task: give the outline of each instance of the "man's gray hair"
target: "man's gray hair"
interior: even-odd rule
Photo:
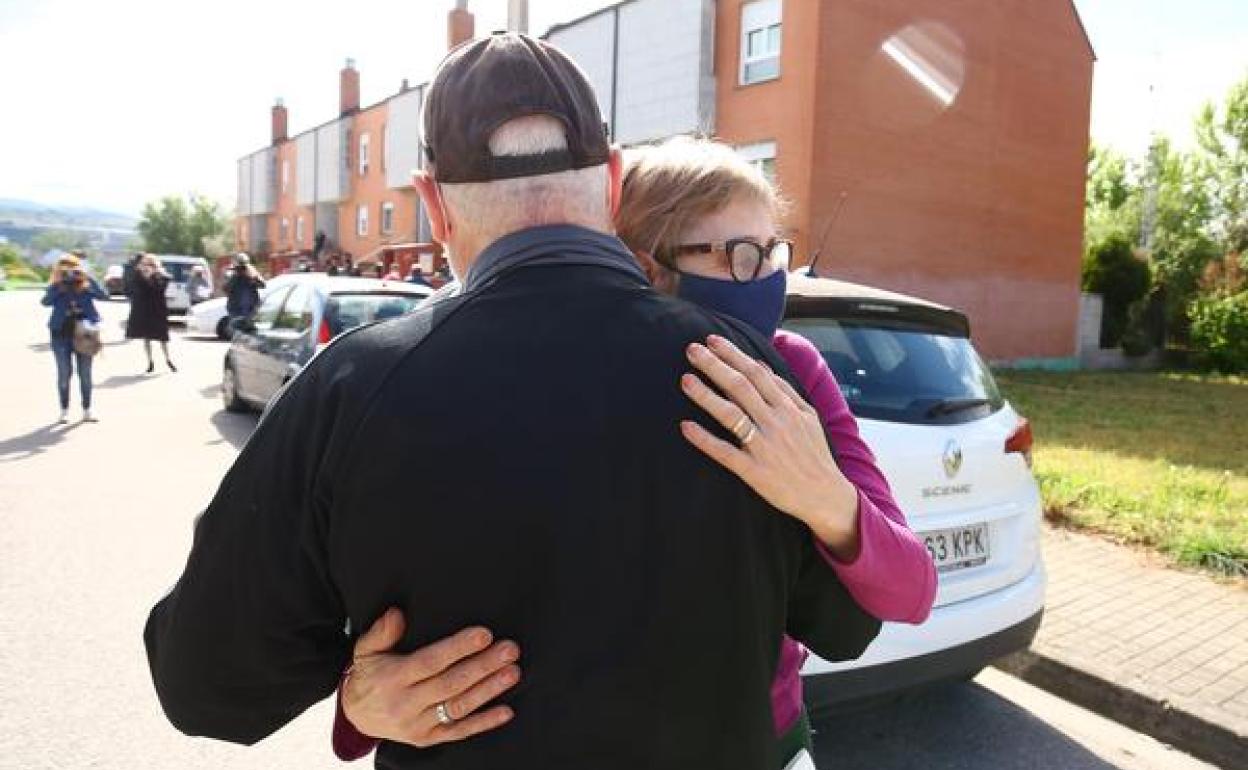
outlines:
[[[575,224],[601,230],[611,230],[611,218],[607,203],[607,176],[605,164],[583,169],[487,182],[445,184],[441,186],[446,204],[458,227],[465,228],[487,242],[517,230],[547,224]],[[511,120],[499,127],[489,139],[490,152],[496,156],[513,156],[537,154],[568,147],[563,125],[558,119],[543,115],[533,115]]]

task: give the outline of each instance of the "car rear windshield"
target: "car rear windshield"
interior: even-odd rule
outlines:
[[[416,307],[425,297],[418,295],[376,292],[374,293],[341,293],[331,295],[326,308],[325,315],[334,336],[360,325],[402,316]]]
[[[817,347],[838,381],[840,388],[853,413],[860,418],[919,424],[952,424],[978,419],[1001,408],[1004,402],[990,372],[967,338],[940,333],[865,322],[814,318],[786,319],[784,327],[807,338]]]
[[[161,262],[165,272],[169,274],[172,283],[186,283],[195,265],[186,263],[167,261],[169,262]]]

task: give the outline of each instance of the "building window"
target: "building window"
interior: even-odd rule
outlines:
[[[361,133],[359,140],[359,160],[358,164],[359,170],[359,174],[363,176],[368,173],[369,165],[369,151],[370,137],[368,133]]]
[[[389,234],[393,232],[393,223],[394,207],[393,203],[387,202],[383,202],[380,208],[380,229],[383,234]]]
[[[781,0],[756,0],[742,5],[741,63],[740,84],[746,85],[778,78],[781,47]]]
[[[368,205],[361,204],[357,208],[357,236],[366,236],[368,233]]]
[[[304,218],[300,215],[296,220],[296,244],[301,247],[304,243]]]
[[[289,218],[283,217],[280,221],[280,226],[279,243],[284,246],[288,244],[289,232]]]
[[[281,166],[281,190],[284,195],[287,191],[289,182],[289,159],[283,159]]]
[[[738,147],[737,151],[740,156],[763,173],[767,180],[774,185],[776,180],[775,173],[776,145],[774,141],[768,141]]]

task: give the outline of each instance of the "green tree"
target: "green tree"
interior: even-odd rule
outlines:
[[[192,193],[184,198],[176,196],[167,196],[155,202],[145,204],[137,229],[143,239],[146,250],[157,253],[182,254],[206,257],[208,247],[230,229],[231,224],[227,214],[220,204],[203,196]]]
[[[1144,227],[1142,247],[1153,265],[1155,283],[1164,289],[1167,305],[1167,316],[1182,329],[1186,325],[1186,308],[1199,291],[1199,279],[1211,260],[1218,256],[1218,247],[1210,236],[1211,202],[1201,163],[1194,154],[1177,152],[1164,136],[1153,143],[1145,164],[1142,195]]]
[[[1231,88],[1221,105],[1206,103],[1196,118],[1195,129],[1199,149],[1198,162],[1211,203],[1211,235],[1226,252],[1241,254],[1248,250],[1248,74]]]

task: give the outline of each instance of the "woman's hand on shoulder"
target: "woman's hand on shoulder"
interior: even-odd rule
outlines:
[[[694,421],[681,422],[681,429],[688,442],[735,474],[775,507],[806,523],[837,557],[852,558],[858,548],[857,490],[844,476],[831,453],[820,414],[782,378],[723,338],[711,335],[706,345],[691,344],[686,355],[699,374],[687,373],[680,379],[683,392],[737,439],[736,443],[720,439]]]

